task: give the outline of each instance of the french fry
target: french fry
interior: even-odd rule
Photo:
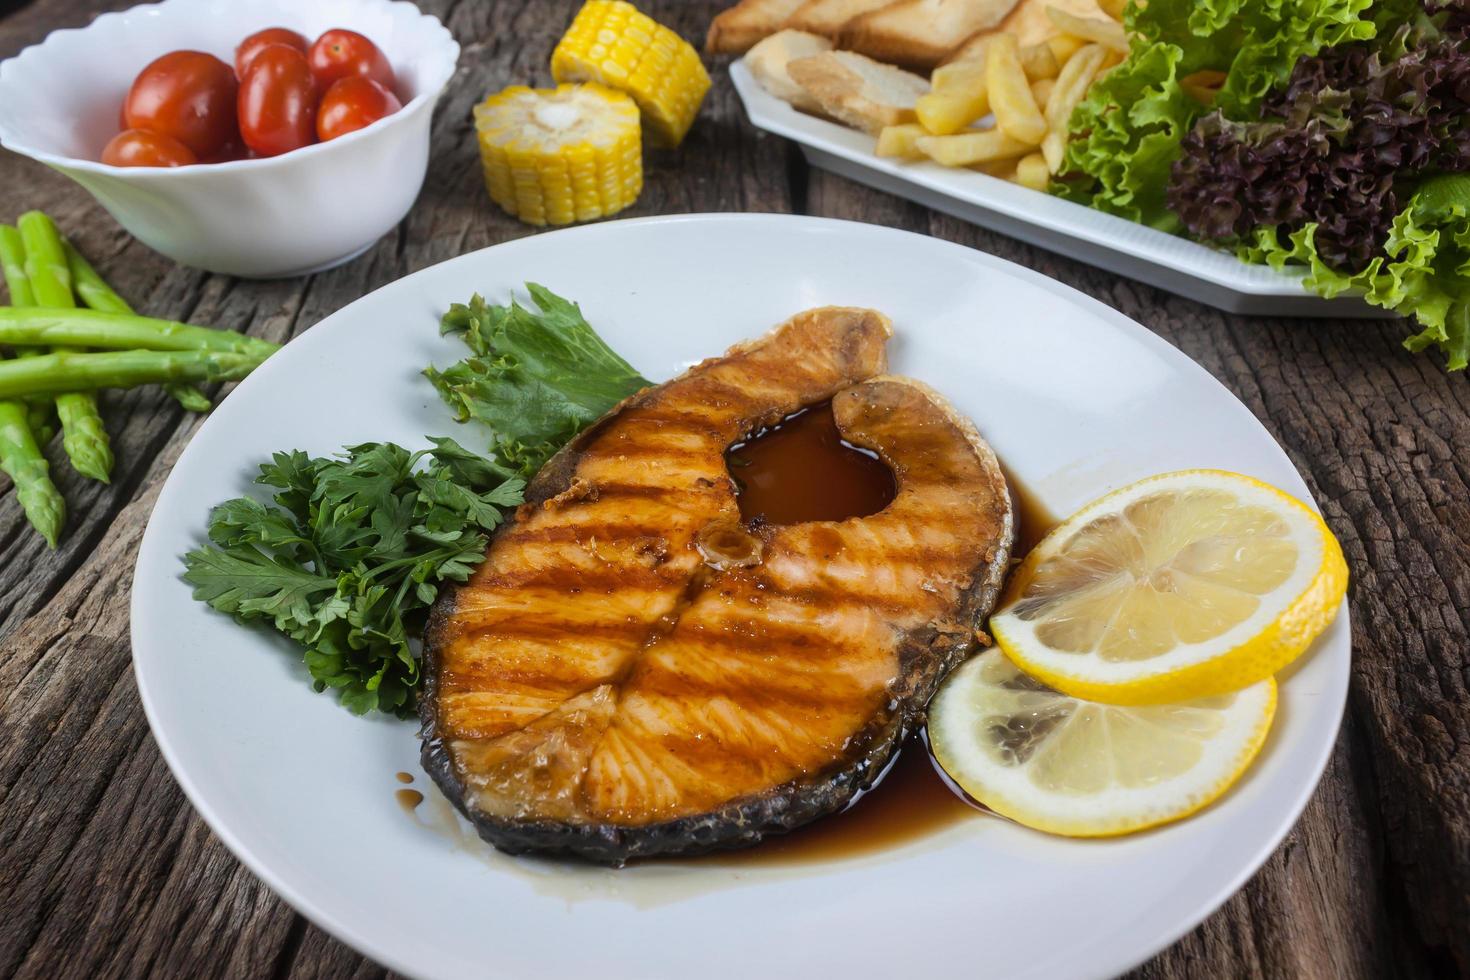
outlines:
[[[1051,129],[1043,140],[1040,148],[1043,158],[1051,172],[1055,173],[1060,169],[1065,157],[1068,139],[1066,131]]]
[[[1008,180],[1013,178],[1015,171],[1015,161],[1013,157],[1000,160],[984,162],[973,165],[968,169],[995,177]]]
[[[1082,47],[1086,45],[1087,41],[1074,35],[1063,33],[1049,38],[1045,43],[1050,47],[1059,66],[1063,65]]]
[[[1102,44],[1124,54],[1129,50],[1128,40],[1123,26],[1115,20],[1106,20],[1098,18],[1080,17],[1054,6],[1047,6],[1046,12],[1055,25],[1064,32],[1094,42]]]
[[[1023,69],[1028,79],[1032,81],[1055,78],[1060,68],[1060,63],[1047,43],[1041,42],[1019,48],[1018,54]]]
[[[1031,87],[1032,94],[1036,104],[1044,116],[1046,107],[1055,84],[1055,80],[1051,78],[1044,78],[1032,82]]]
[[[1012,35],[998,34],[987,50],[987,83],[991,107],[998,127],[1013,139],[1026,144],[1028,148],[1037,146],[1046,135],[1047,123],[1033,97],[1020,62],[1016,40]]]
[[[879,134],[875,153],[879,156],[906,159],[921,159],[924,155],[917,147],[916,140],[928,134],[922,125],[912,123],[886,126]]]
[[[1106,57],[1107,49],[1099,44],[1090,44],[1081,49],[1063,68],[1056,81],[1046,111],[1046,120],[1050,128],[1064,128],[1073,110],[1085,96],[1092,81]]]
[[[1023,157],[1017,162],[1014,180],[1023,186],[1040,191],[1046,191],[1050,182],[1051,172],[1047,162],[1041,153],[1035,152]]]
[[[977,88],[984,88],[986,83],[985,59],[983,53],[979,56],[942,65],[934,69],[931,76],[931,89],[936,92],[970,92]]]
[[[1117,21],[1122,22],[1124,17],[1124,13],[1128,0],[1098,0],[1098,6],[1110,17]]]
[[[1073,111],[1086,95],[1088,88],[1100,69],[1109,50],[1102,45],[1094,43],[1079,50],[1063,67],[1056,81],[1046,107],[1045,120],[1049,131],[1041,142],[1042,152],[1053,174],[1060,168],[1065,151],[1069,121]]]
[[[916,99],[915,110],[920,124],[931,135],[945,135],[956,133],[990,111],[987,89],[983,86],[968,92],[930,92]]]
[[[949,166],[969,166],[1014,158],[1022,155],[1033,149],[1035,144],[1018,141],[998,128],[947,136],[928,136],[917,138],[916,143],[919,150],[936,162]]]

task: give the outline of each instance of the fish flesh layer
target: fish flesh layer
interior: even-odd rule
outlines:
[[[467,583],[444,594],[433,610],[425,644],[426,688],[420,700],[424,766],[488,841],[505,851],[562,853],[616,865],[636,857],[748,845],[841,809],[878,780],[945,674],[966,656],[997,597],[1014,534],[1011,498],[995,456],[972,426],[931,389],[911,379],[885,375],[888,319],[873,310],[827,307],[801,313],[764,336],[627,399],[550,460],[527,489],[527,501],[494,536],[486,560]],[[803,407],[829,400],[842,437],[879,455],[893,470],[897,495],[877,514],[835,522],[743,524],[724,452],[731,444]]]

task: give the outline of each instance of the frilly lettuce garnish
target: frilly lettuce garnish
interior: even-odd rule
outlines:
[[[442,371],[430,367],[425,373],[460,421],[479,420],[491,429],[491,452],[509,470],[528,480],[555,451],[624,398],[651,384],[603,342],[581,314],[578,306],[531,282],[526,287],[537,309],[532,311],[513,301],[507,306],[489,305],[477,294],[466,304],[455,304],[443,318],[441,332],[461,336],[473,355]]]
[[[1230,116],[1252,109],[1273,87],[1285,81],[1299,58],[1333,45],[1374,36],[1375,24],[1364,16],[1372,0],[1151,0],[1146,4],[1130,3],[1125,17],[1132,48],[1126,60],[1093,85],[1071,120],[1071,139],[1058,190],[1068,198],[1169,232],[1183,229],[1179,217],[1168,208],[1165,196],[1172,164],[1179,155],[1181,142],[1199,116],[1210,110],[1181,88],[1180,80],[1205,70],[1228,73],[1214,105]]]
[[[1439,348],[1451,369],[1464,368],[1470,358],[1470,101],[1470,0],[1151,0],[1128,5],[1131,52],[1123,63],[1096,82],[1070,122],[1073,136],[1057,188],[1064,196],[1160,229],[1193,236],[1235,250],[1245,261],[1306,268],[1306,285],[1329,297],[1354,291],[1384,309],[1415,316],[1421,329],[1405,342],[1410,349]],[[1180,81],[1205,70],[1225,75],[1212,104],[1200,103]]]
[[[1436,347],[1444,353],[1449,370],[1460,370],[1470,364],[1470,174],[1434,176],[1423,183],[1403,211],[1394,218],[1381,253],[1359,272],[1342,272],[1323,261],[1315,241],[1318,227],[1311,223],[1285,235],[1273,227],[1258,228],[1239,249],[1243,258],[1281,268],[1289,264],[1307,267],[1306,285],[1329,297],[1359,291],[1373,305],[1415,316],[1421,329],[1404,342],[1414,352]]]

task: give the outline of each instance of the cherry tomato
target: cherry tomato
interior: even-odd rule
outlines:
[[[399,110],[402,106],[397,97],[377,82],[361,76],[352,76],[335,81],[322,98],[317,114],[316,125],[317,136],[323,142],[364,127]]]
[[[315,122],[317,110],[318,92],[306,58],[302,53],[286,45],[269,45],[256,55],[239,90],[238,112],[241,134],[247,146],[259,156],[279,155],[315,142]]]
[[[377,82],[391,93],[396,87],[396,79],[389,61],[371,40],[355,32],[343,29],[332,29],[323,33],[312,46],[308,55],[312,72],[321,88],[325,90],[340,78],[351,76],[363,76]]]
[[[252,154],[237,134],[234,138],[215,153],[199,161],[203,163],[223,163],[251,158]]]
[[[184,144],[170,137],[138,129],[126,129],[112,138],[104,148],[101,159],[103,163],[120,167],[173,167],[193,164],[198,162],[196,155]]]
[[[185,145],[198,157],[210,156],[226,144],[236,133],[236,101],[237,83],[231,68],[216,57],[197,51],[173,51],[153,61],[137,76],[128,94],[124,112],[127,128],[140,129],[170,137]]]
[[[249,64],[260,51],[268,45],[277,43],[285,44],[298,50],[304,55],[308,52],[310,45],[306,38],[297,32],[281,27],[271,27],[247,36],[235,50],[235,72],[238,79],[243,81]]]

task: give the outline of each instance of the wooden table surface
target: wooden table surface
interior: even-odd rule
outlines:
[[[1143,977],[1384,977],[1470,974],[1470,654],[1470,378],[1400,348],[1404,325],[1391,321],[1313,321],[1229,316],[808,168],[793,148],[747,124],[721,64],[713,66],[715,85],[685,147],[649,156],[646,191],[630,215],[710,211],[792,212],[848,218],[924,232],[999,255],[1068,283],[1133,317],[1197,360],[1239,397],[1282,444],[1314,492],[1351,563],[1354,661],[1346,719],[1324,777],[1300,822],[1247,885],[1190,935],[1137,970]],[[187,804],[152,740],[136,692],[129,656],[128,603],[135,550],[160,486],[200,422],[150,388],[102,398],[118,462],[110,487],[75,478],[54,442],[48,452],[72,513],[61,548],[52,553],[29,528],[0,476],[0,976],[378,976],[385,972],[292,912],[234,859]],[[236,328],[282,342],[371,290],[438,261],[532,232],[494,209],[483,192],[469,109],[484,93],[514,82],[548,82],[547,59],[577,0],[425,0],[464,46],[459,69],[438,111],[428,181],[411,215],[360,258],[328,273],[277,282],[240,281],[176,266],[132,239],[76,185],[33,162],[0,150],[0,221],[37,206],[53,215],[116,288],[150,314]],[[0,57],[9,57],[57,28],[82,26],[104,2],[36,0],[0,9]],[[645,10],[690,38],[700,38],[719,2],[640,1]]]

